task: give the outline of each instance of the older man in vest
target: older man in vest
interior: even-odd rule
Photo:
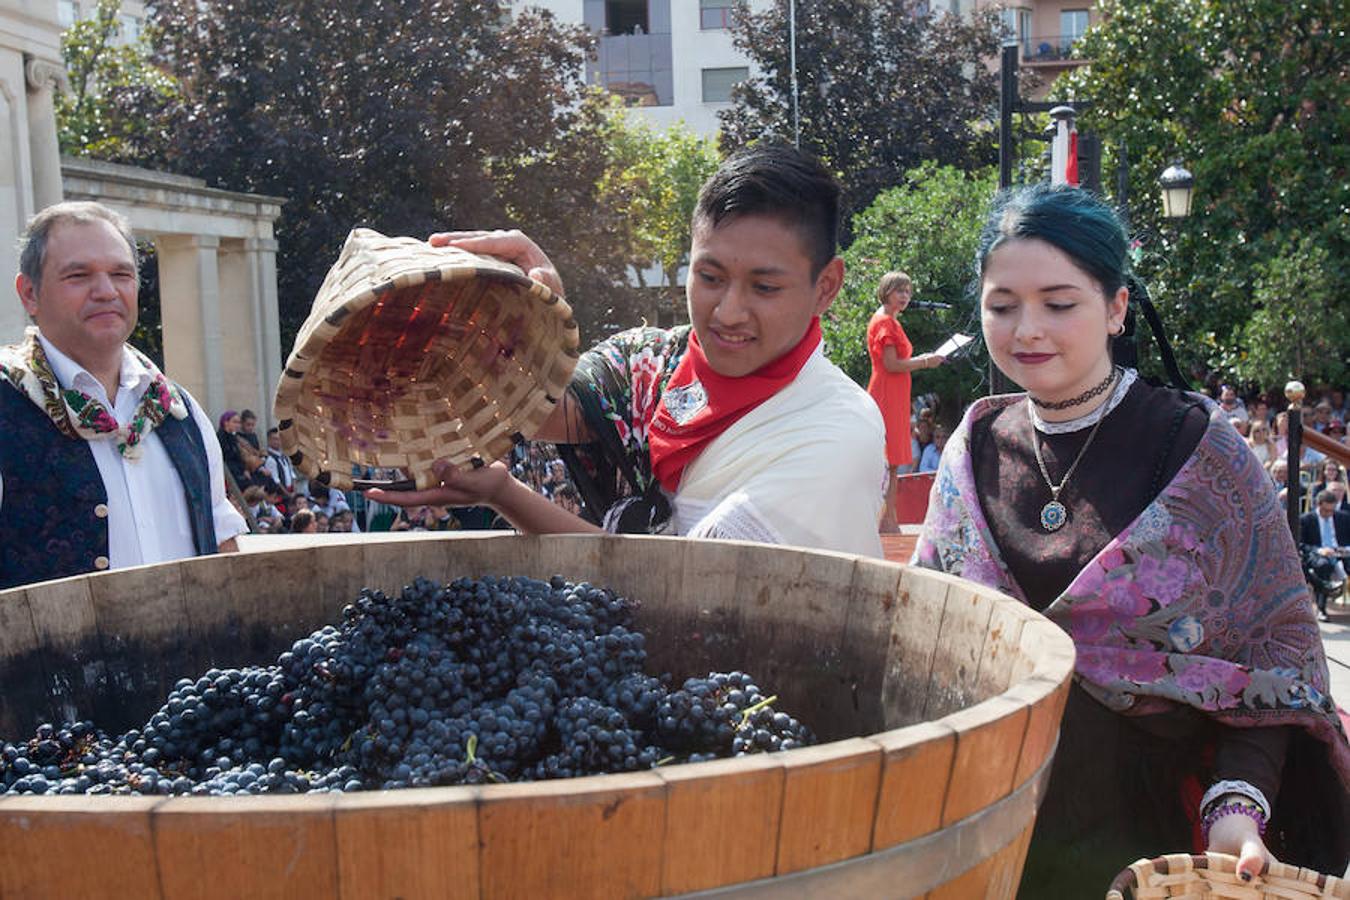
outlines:
[[[0,588],[78,574],[235,549],[235,536],[246,530],[243,519],[226,500],[221,456],[208,419],[185,390],[166,379],[150,360],[125,343],[137,323],[138,273],[134,240],[124,218],[98,203],[72,202],[51,206],[33,218],[23,238],[16,291],[34,323],[19,344],[0,347]]]

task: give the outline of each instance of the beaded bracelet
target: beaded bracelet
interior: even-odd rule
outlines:
[[[1258,829],[1258,834],[1264,836],[1268,819],[1256,803],[1244,799],[1225,802],[1214,806],[1206,812],[1201,822],[1202,830],[1202,840],[1207,845],[1209,841],[1209,833],[1214,823],[1222,817],[1233,814],[1241,814],[1246,815],[1254,820]]]
[[[1257,804],[1268,819],[1272,813],[1270,804],[1261,790],[1249,782],[1242,780],[1223,780],[1215,783],[1206,791],[1200,803],[1199,808],[1201,816],[1208,811],[1209,807],[1230,794],[1236,794],[1249,799]]]

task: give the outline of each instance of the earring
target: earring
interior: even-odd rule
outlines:
[[[1120,337],[1125,332],[1125,326],[1123,322],[1119,322],[1116,326],[1109,334],[1113,337]]]

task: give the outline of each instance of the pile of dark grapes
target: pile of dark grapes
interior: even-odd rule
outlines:
[[[209,670],[199,678],[179,680],[161,708],[140,728],[112,737],[86,721],[59,727],[43,723],[28,742],[0,744],[0,794],[220,795],[335,791],[525,781],[640,770],[678,762],[792,749],[815,741],[809,729],[774,706],[751,676],[738,672],[689,679],[680,687],[645,673],[644,635],[632,628],[633,604],[609,591],[555,577],[548,582],[523,578],[460,579],[446,586],[420,578],[394,598],[369,589],[343,611],[342,621],[298,641],[271,666]]]

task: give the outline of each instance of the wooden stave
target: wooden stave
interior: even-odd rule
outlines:
[[[780,757],[753,759],[757,787],[750,788],[726,779],[750,768],[748,760],[731,760],[694,767],[684,766],[633,776],[608,776],[539,785],[515,785],[490,788],[498,795],[462,788],[401,791],[385,800],[382,794],[280,798],[176,798],[136,804],[135,808],[120,809],[123,798],[71,798],[102,819],[127,815],[133,823],[150,820],[157,846],[171,867],[183,856],[194,857],[194,870],[207,873],[197,880],[204,885],[230,884],[232,892],[240,888],[236,872],[211,872],[212,863],[182,849],[195,846],[179,831],[213,816],[219,803],[228,804],[228,820],[248,820],[259,801],[287,800],[312,820],[325,820],[331,824],[313,824],[316,843],[336,847],[340,821],[346,834],[380,833],[379,828],[365,821],[407,802],[410,807],[440,808],[444,814],[457,816],[459,830],[467,829],[464,808],[475,809],[473,841],[466,836],[461,846],[473,846],[494,831],[493,809],[510,806],[496,800],[502,791],[521,794],[529,804],[539,799],[533,814],[556,822],[568,820],[562,812],[550,813],[543,797],[565,798],[557,802],[583,821],[609,822],[603,812],[615,800],[615,783],[625,785],[618,793],[646,799],[647,812],[601,843],[589,835],[591,845],[604,844],[604,853],[587,861],[602,868],[589,871],[628,871],[633,860],[650,857],[650,848],[678,844],[680,835],[661,830],[659,839],[654,838],[657,819],[665,830],[672,796],[702,781],[704,791],[716,780],[759,802],[759,808],[781,808],[781,821],[790,822],[801,816],[817,831],[831,835],[831,841],[811,841],[779,828],[772,874],[780,875],[848,859],[886,846],[898,837],[883,826],[886,812],[880,802],[889,780],[893,787],[907,776],[906,761],[935,753],[928,744],[949,745],[950,766],[943,780],[943,815],[938,827],[949,824],[983,800],[997,799],[1020,787],[1049,757],[1072,666],[1072,647],[1066,636],[1051,624],[1010,600],[988,606],[991,621],[996,610],[1003,624],[1017,632],[1015,641],[1005,630],[997,638],[998,647],[1016,646],[1023,651],[1040,646],[1055,651],[1004,658],[1009,677],[1022,676],[997,696],[930,722],[924,722],[863,737],[839,741]],[[319,595],[346,601],[352,591],[342,591],[339,569],[358,572],[362,583],[377,583],[373,573],[411,564],[416,571],[475,569],[523,574],[545,574],[550,570],[583,576],[587,566],[598,572],[608,560],[604,583],[624,592],[624,578],[644,578],[641,553],[616,565],[607,542],[626,539],[582,537],[537,539],[485,538],[475,540],[513,542],[488,555],[483,552],[492,544],[474,545],[460,537],[455,544],[426,540],[417,548],[389,549],[389,545],[359,544],[345,547],[336,564],[317,550],[290,551],[249,557],[251,568],[265,556],[273,557],[265,567],[294,574],[297,568],[319,582]],[[896,594],[942,590],[942,616],[953,610],[985,605],[969,583],[946,576],[838,554],[796,554],[797,594],[813,588],[804,558],[809,556],[812,572],[821,567],[837,573],[849,570],[850,600],[843,610],[825,607],[812,612],[832,621],[842,616],[840,647],[847,648],[857,640],[848,635],[865,627],[868,605],[857,596],[884,597],[892,583]],[[49,609],[54,598],[79,598],[78,581],[89,583],[89,608],[77,609],[73,620],[79,623],[113,621],[127,629],[150,627],[145,615],[128,613],[107,591],[107,583],[125,571],[29,588],[37,606]],[[664,864],[679,855],[660,853],[662,864],[631,883],[644,897],[656,877],[657,893],[676,893],[724,884],[727,877],[762,875],[766,862],[731,873],[725,864],[703,874]],[[746,567],[767,554],[782,554],[782,549],[718,543],[717,548],[726,565],[715,567],[691,552],[683,562],[683,579],[693,571],[698,587],[739,585]],[[558,862],[533,875],[518,862],[505,864],[493,856],[491,842],[484,842],[475,870],[487,896],[502,895],[486,889],[502,883],[491,874],[499,869],[510,873],[516,891],[556,892],[559,885],[569,883],[565,866]],[[145,568],[131,576],[135,583],[179,585],[183,592],[213,589],[238,598],[240,590],[221,580],[222,559],[170,563],[175,573],[155,572],[166,567]],[[997,857],[1016,857],[1015,864],[972,861],[973,868],[957,879],[957,884],[981,884],[981,897],[1011,880],[1014,890],[1022,856],[1015,852],[1019,839],[1009,844]],[[1018,751],[976,799],[970,799],[972,784],[958,775],[990,755],[987,751],[1016,735]],[[865,800],[869,784],[875,797],[866,823],[858,823],[849,806],[833,809],[827,798],[835,784],[821,773],[842,773]],[[710,848],[743,839],[743,825],[732,818],[721,823],[702,823],[696,844]],[[230,859],[253,861],[245,868],[262,869],[276,856],[270,839],[251,849],[251,838],[268,830],[251,828],[240,838],[239,854]],[[361,876],[383,864],[375,853],[364,864],[350,856],[351,839],[346,853],[329,867],[345,872],[341,885],[362,884]],[[31,800],[0,797],[0,830],[18,816],[42,816]],[[191,896],[178,880],[161,878],[168,896]],[[0,894],[8,895],[15,889],[15,875],[0,868]],[[438,889],[451,884],[462,887],[473,873],[465,871],[450,880],[434,879]],[[257,809],[260,824],[275,814],[264,801]],[[184,613],[210,613],[183,600]],[[981,665],[964,676],[978,685]],[[187,615],[189,633],[205,624]],[[929,760],[925,772],[940,773],[942,766]],[[908,841],[932,832],[926,830],[901,836]],[[954,775],[961,785],[954,796],[950,789]],[[653,792],[665,798],[653,806]],[[21,874],[25,867],[22,860],[15,860]],[[304,877],[312,883],[317,876],[310,872]],[[996,676],[988,669],[985,684]],[[682,595],[694,593],[686,583]],[[986,662],[978,650],[973,658]],[[431,798],[414,797],[423,793],[433,794]],[[723,768],[729,774],[712,776]],[[604,782],[599,788],[585,782]],[[482,828],[486,809],[488,828]],[[454,891],[434,895],[456,896]],[[52,798],[37,798],[38,805]],[[653,596],[651,585],[643,591]],[[626,838],[641,836],[635,843]],[[0,595],[0,608],[7,595]]]

